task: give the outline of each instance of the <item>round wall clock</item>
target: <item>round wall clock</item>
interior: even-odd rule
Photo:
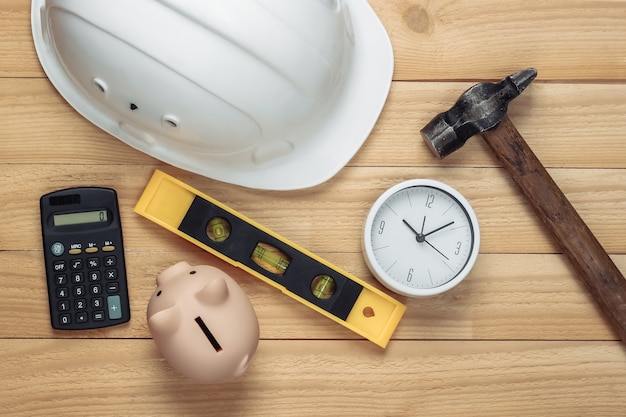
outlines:
[[[416,179],[403,182],[392,187],[382,194],[373,205],[366,219],[363,240],[363,251],[366,262],[373,275],[390,290],[408,296],[425,296],[438,294],[453,288],[465,278],[475,263],[479,250],[480,232],[477,218],[470,204],[458,191],[447,185],[438,181],[426,179]]]

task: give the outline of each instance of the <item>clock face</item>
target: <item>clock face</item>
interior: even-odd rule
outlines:
[[[477,256],[479,243],[479,231],[477,219],[469,203],[453,188],[434,180],[410,180],[391,188],[376,201],[367,219],[364,237],[365,258],[373,274],[385,285],[392,290],[408,296],[437,294],[453,287],[464,278],[472,267]]]

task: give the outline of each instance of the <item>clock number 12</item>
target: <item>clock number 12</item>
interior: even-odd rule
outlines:
[[[430,209],[431,207],[432,209],[432,204],[434,203],[435,195],[429,193],[426,200],[425,207]]]

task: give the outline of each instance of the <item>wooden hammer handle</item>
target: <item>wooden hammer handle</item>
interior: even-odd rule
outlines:
[[[523,193],[560,244],[564,253],[576,269],[604,314],[609,318],[622,341],[626,344],[626,280],[599,242],[535,155],[507,116],[501,122],[495,129],[480,134],[498,157],[505,168],[521,188]]]

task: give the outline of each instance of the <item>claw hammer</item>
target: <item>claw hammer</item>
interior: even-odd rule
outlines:
[[[479,133],[520,188],[522,192],[559,243],[563,252],[572,264],[601,310],[610,321],[622,341],[626,344],[626,280],[607,253],[533,152],[506,114],[508,103],[520,94],[537,77],[537,70],[530,68],[508,76],[498,83],[479,83],[465,91],[450,109],[438,115],[421,130],[422,137],[436,156],[443,158],[461,147],[472,136]]]

